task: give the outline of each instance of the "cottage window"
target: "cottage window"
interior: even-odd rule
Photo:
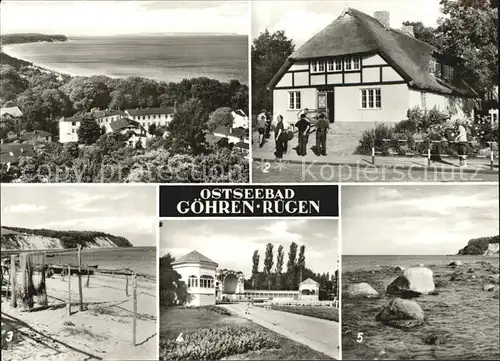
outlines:
[[[76,126],[76,122],[72,122],[72,126]]]
[[[372,88],[368,89],[361,89],[361,108],[364,109],[380,109],[381,107],[381,89],[379,88]]]
[[[433,75],[437,77],[441,77],[442,75],[441,68],[441,64],[434,59],[431,59],[429,63],[429,72]]]
[[[297,109],[301,109],[301,99],[300,92],[298,91],[292,91],[288,93],[289,105],[289,109],[292,110]]]
[[[214,288],[214,279],[212,276],[204,275],[200,277],[200,287],[205,288]]]
[[[327,70],[330,72],[335,72],[342,71],[342,60],[340,59],[329,59],[327,63]]]
[[[349,56],[344,59],[344,68],[346,71],[351,70],[359,70],[361,61],[359,56]]]
[[[198,287],[198,280],[196,276],[192,275],[193,276],[189,276],[188,281],[188,287]]]
[[[320,73],[325,71],[325,62],[323,61],[319,61],[312,61],[311,64],[311,72],[314,73]]]
[[[454,70],[451,66],[447,65],[443,65],[443,77],[448,80],[453,80],[454,76]]]

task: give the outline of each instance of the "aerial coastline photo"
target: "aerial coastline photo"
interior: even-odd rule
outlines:
[[[179,220],[167,219],[161,221],[159,254],[160,312],[160,360],[325,360],[340,359],[338,272],[338,219],[299,219],[289,220],[260,218],[248,220]]]
[[[151,360],[157,357],[157,320],[156,231],[157,223],[155,215],[156,187],[80,186],[66,187],[23,185],[2,185],[1,234],[2,275],[1,296],[2,360],[82,360],[117,359]],[[129,199],[134,199],[132,208]]]
[[[248,118],[248,2],[198,1],[98,1],[65,2],[43,1],[4,1],[1,5],[1,141],[1,182],[98,182],[107,183],[130,182],[248,182],[249,123]],[[55,17],[61,20],[55,23],[48,20]]]
[[[499,360],[499,309],[499,185],[425,185],[377,187],[342,186],[342,359],[347,360],[395,360],[414,359],[437,360]]]

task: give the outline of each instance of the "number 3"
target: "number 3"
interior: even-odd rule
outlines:
[[[7,331],[6,334],[7,334],[6,339],[7,342],[11,342],[13,338],[13,332],[11,331]]]
[[[357,341],[358,343],[362,343],[363,341],[363,332],[359,332],[357,336]]]

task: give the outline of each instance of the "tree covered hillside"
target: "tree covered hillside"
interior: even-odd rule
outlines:
[[[19,232],[17,233],[60,239],[63,248],[74,248],[78,245],[85,247],[89,244],[94,244],[94,240],[97,238],[107,238],[113,242],[118,247],[134,247],[126,238],[109,234],[104,232],[94,231],[67,231],[43,229],[31,229],[16,227],[8,227],[2,226],[2,242],[9,237],[15,237],[19,234],[12,233],[8,231]]]
[[[468,245],[466,246],[457,253],[460,255],[483,255],[488,248],[489,243],[499,243],[500,237],[498,234],[497,236],[487,237],[482,237],[469,240]]]

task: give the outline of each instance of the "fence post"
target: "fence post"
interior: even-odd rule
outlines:
[[[126,296],[130,295],[128,293],[128,288],[129,284],[128,275],[126,275],[126,284],[125,286]]]
[[[82,287],[81,268],[81,246],[79,243],[78,248],[77,254],[78,260],[78,278],[79,298],[79,311],[83,311],[83,294]]]
[[[134,272],[133,277],[133,345],[136,346],[136,329],[137,323],[136,325],[137,313],[137,276]]]
[[[427,154],[428,166],[432,165],[431,164],[431,147],[432,143],[429,143],[427,151]]]
[[[11,306],[13,307],[17,307],[16,277],[17,277],[16,270],[16,258],[18,258],[14,255],[11,255],[11,261],[10,278],[12,278],[12,282],[11,301]]]
[[[371,157],[372,155],[372,164],[375,164],[375,148],[373,145],[371,151],[372,152]]]
[[[68,290],[67,309],[67,316],[71,316],[71,267],[72,266],[68,265]]]
[[[87,272],[87,275],[86,288],[89,288],[90,278],[89,268],[87,264],[86,268]]]

